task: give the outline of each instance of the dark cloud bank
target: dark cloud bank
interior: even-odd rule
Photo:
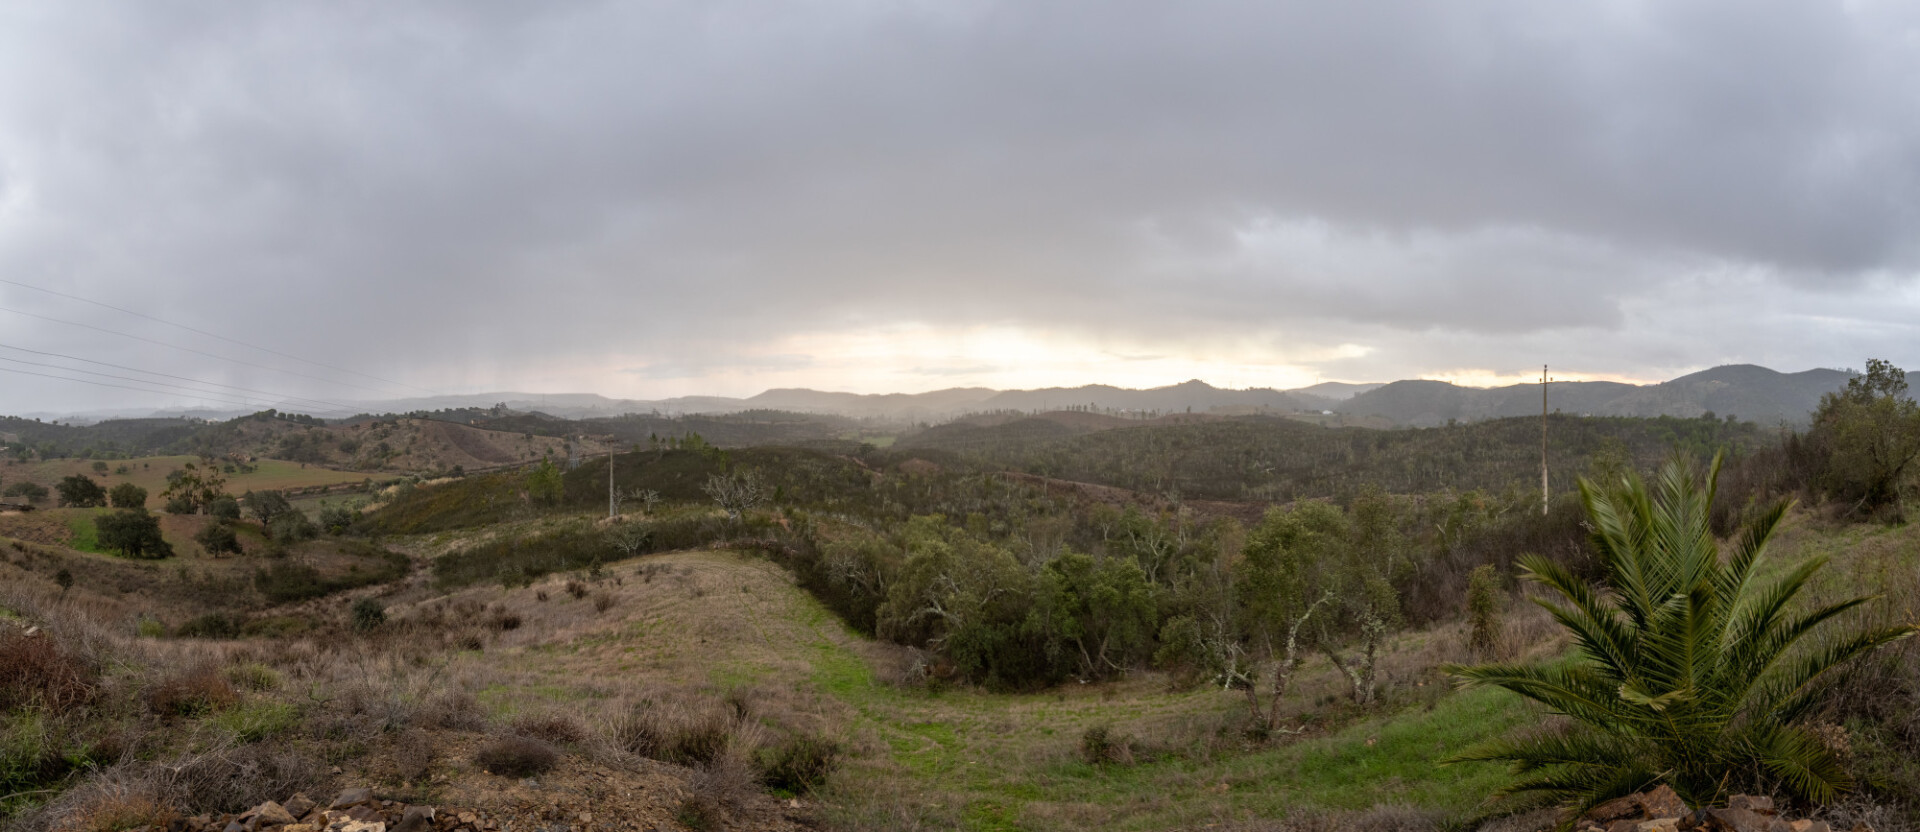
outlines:
[[[639,398],[793,385],[910,390],[996,381],[997,356],[837,354],[849,332],[997,330],[1094,345],[1113,354],[1196,355],[1351,380],[1520,371],[1547,361],[1580,372],[1656,379],[1731,360],[1794,370],[1884,356],[1913,363],[1919,138],[1920,14],[1899,3],[1362,3],[470,3],[376,4],[65,3],[0,9],[0,274],[437,391],[571,388]],[[308,396],[361,399],[415,391],[331,386],[0,312],[1,342]],[[0,305],[262,359],[72,302],[0,285]],[[99,403],[133,394],[11,375],[1,380],[0,411]]]

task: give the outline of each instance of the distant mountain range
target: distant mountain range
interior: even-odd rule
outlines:
[[[1550,385],[1548,407],[1556,412],[1601,416],[1659,416],[1696,417],[1709,413],[1767,425],[1807,423],[1823,394],[1844,388],[1851,374],[1842,370],[1818,369],[1788,374],[1753,365],[1725,365],[1656,384],[1642,386],[1610,382],[1560,382]],[[1536,414],[1541,410],[1541,389],[1537,383],[1494,388],[1469,388],[1436,381],[1399,381],[1362,393],[1332,409],[1348,415],[1379,417],[1398,425],[1433,426],[1452,420],[1466,421]],[[1909,373],[1909,384],[1920,382],[1920,373]]]
[[[1115,414],[1211,413],[1221,415],[1305,413],[1340,416],[1382,425],[1426,426],[1539,413],[1541,403],[1538,383],[1476,389],[1428,379],[1379,384],[1323,383],[1301,389],[1223,389],[1195,380],[1164,387],[1136,390],[1105,385],[1004,391],[985,388],[955,388],[916,394],[858,394],[794,388],[774,389],[746,398],[697,396],[654,400],[611,399],[594,394],[489,393],[359,403],[356,412],[395,413],[504,406],[511,410],[578,419],[637,413],[720,414],[759,410],[825,413],[861,418],[937,423],[979,413],[1078,410]],[[1826,368],[1788,374],[1753,365],[1728,365],[1645,386],[1611,382],[1557,382],[1550,385],[1548,407],[1557,412],[1591,415],[1698,417],[1709,412],[1764,424],[1805,424],[1823,394],[1843,388],[1850,374]],[[238,415],[230,412],[189,410],[165,413],[215,419]],[[353,413],[301,411],[336,419]],[[1920,385],[1920,373],[1911,373],[1909,381]],[[96,420],[110,414],[78,414]]]

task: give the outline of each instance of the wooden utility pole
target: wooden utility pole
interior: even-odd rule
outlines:
[[[609,463],[608,467],[609,475],[609,518],[617,517],[617,503],[615,495],[614,476],[614,451],[610,446],[609,453]]]
[[[1548,409],[1548,386],[1550,382],[1547,365],[1543,365],[1543,371],[1541,380],[1542,388],[1542,454],[1541,469],[1542,511],[1543,517],[1549,513],[1550,494],[1548,472],[1548,435],[1547,431]]]

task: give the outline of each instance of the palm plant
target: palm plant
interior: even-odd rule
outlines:
[[[1544,665],[1497,663],[1448,668],[1467,686],[1494,686],[1513,691],[1568,718],[1568,726],[1492,741],[1455,756],[1451,761],[1508,761],[1519,778],[1499,793],[1570,806],[1577,814],[1606,800],[1666,783],[1691,805],[1713,805],[1740,788],[1779,787],[1801,799],[1823,803],[1854,786],[1837,757],[1806,727],[1828,673],[1849,659],[1916,632],[1908,626],[1806,638],[1872,598],[1861,597],[1830,604],[1794,604],[1826,558],[1811,558],[1768,582],[1757,575],[1767,543],[1789,507],[1783,500],[1747,522],[1721,551],[1710,529],[1709,514],[1721,461],[1716,455],[1703,481],[1694,462],[1676,457],[1658,470],[1652,495],[1645,480],[1632,474],[1604,489],[1582,479],[1580,489],[1605,585],[1591,586],[1562,564],[1534,555],[1520,560],[1528,576],[1560,597],[1539,602],[1570,632],[1577,651],[1569,659]]]

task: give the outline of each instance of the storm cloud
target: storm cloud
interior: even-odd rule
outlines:
[[[0,342],[328,401],[507,388],[647,397],[802,385],[865,392],[1100,382],[1296,386],[1319,378],[1506,377],[1546,364],[1597,377],[1656,378],[1734,360],[1793,370],[1858,364],[1868,354],[1914,364],[1920,152],[1920,12],[1896,2],[1131,2],[449,3],[22,3],[0,7],[0,277],[105,302],[326,364],[304,364],[4,283],[0,306],[244,358],[252,367],[2,311]],[[12,374],[0,380],[0,411],[120,402],[137,394]]]

